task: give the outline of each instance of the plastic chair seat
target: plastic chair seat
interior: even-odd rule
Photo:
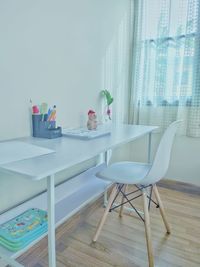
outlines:
[[[99,178],[117,183],[128,184],[140,184],[145,177],[146,177],[150,170],[152,166],[151,164],[148,164],[136,162],[132,162],[124,161],[125,162],[120,162],[112,164],[106,168],[102,171],[97,173],[96,176]]]

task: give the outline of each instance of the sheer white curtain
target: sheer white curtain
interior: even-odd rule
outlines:
[[[159,125],[161,129],[165,129],[169,123],[179,118],[184,120],[181,132],[193,137],[200,137],[200,0],[136,0],[134,11],[134,35],[132,71],[132,82],[130,108],[130,122],[144,124]]]

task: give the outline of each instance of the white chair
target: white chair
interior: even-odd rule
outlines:
[[[107,216],[110,211],[117,207],[113,204],[120,193],[122,195],[121,204],[117,205],[120,209],[120,216],[122,216],[123,210],[123,204],[129,203],[143,221],[145,226],[146,239],[149,263],[150,267],[154,267],[154,260],[151,239],[150,220],[149,215],[150,203],[153,202],[159,207],[162,218],[166,228],[167,233],[170,234],[170,227],[167,221],[165,214],[164,208],[159,195],[156,183],[165,176],[169,165],[171,150],[175,134],[179,125],[182,121],[175,121],[167,128],[163,135],[159,145],[154,159],[153,164],[140,163],[134,162],[123,162],[115,163],[109,166],[102,171],[96,174],[96,176],[102,179],[108,180],[113,182],[114,186],[109,199],[104,213],[100,221],[92,242],[96,242],[98,238],[104,224]],[[144,219],[142,216],[133,205],[131,201],[139,196],[143,196]],[[139,189],[132,192],[126,193],[126,189],[127,185],[134,185]],[[157,203],[152,199],[152,191],[154,192]],[[130,198],[131,194],[138,194],[139,191],[139,195],[134,197]],[[150,194],[146,191],[150,187]]]

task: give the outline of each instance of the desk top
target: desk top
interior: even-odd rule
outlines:
[[[36,157],[6,164],[2,165],[0,169],[2,171],[16,173],[23,175],[28,178],[32,180],[39,180],[46,177],[90,159],[98,155],[103,152],[134,140],[140,137],[149,133],[158,128],[159,127],[153,126],[132,125],[118,124],[108,124],[111,131],[111,135],[91,140],[80,140],[67,137],[63,137],[55,139],[43,139],[30,137],[18,139],[21,141],[32,144],[40,146],[45,148],[54,150],[56,153],[49,154]]]

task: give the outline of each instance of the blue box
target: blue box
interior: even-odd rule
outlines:
[[[46,113],[44,116],[40,114],[40,115],[33,114],[32,117],[32,123],[33,133],[33,137],[46,138],[50,139],[57,138],[62,136],[62,128],[60,127],[56,127],[56,122],[54,121],[47,121],[47,119],[48,115]]]

